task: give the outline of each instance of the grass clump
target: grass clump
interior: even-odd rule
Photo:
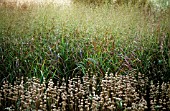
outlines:
[[[118,110],[123,111],[125,110],[144,111],[148,109],[151,110],[166,110],[170,109],[170,100],[169,96],[170,84],[168,83],[164,83],[160,84],[159,82],[156,84],[150,83],[149,91],[145,89],[149,84],[145,82],[148,81],[148,78],[144,78],[144,75],[139,73],[138,75],[138,79],[135,79],[134,75],[130,74],[125,76],[121,75],[115,75],[106,73],[102,79],[95,74],[90,73],[86,73],[86,76],[82,77],[78,76],[68,80],[67,83],[64,78],[56,83],[55,84],[51,78],[48,82],[44,79],[41,84],[39,79],[34,77],[31,79],[24,80],[23,78],[16,80],[12,86],[8,81],[4,81],[1,91],[1,105],[4,109],[17,110],[17,111],[24,110],[41,110],[46,111],[61,110],[65,111],[67,110],[76,111],[83,110],[87,111],[92,110],[103,111]],[[149,102],[148,99],[148,94],[149,96]]]
[[[16,7],[12,8],[5,4],[0,7],[0,50],[1,100],[1,105],[3,109],[11,107],[15,110],[31,110],[35,109],[50,110],[54,109],[71,110],[80,110],[85,108],[88,110],[99,110],[103,109],[118,110],[129,110],[137,108],[141,108],[141,110],[153,110],[160,107],[162,111],[169,109],[169,94],[164,90],[168,90],[169,85],[170,61],[169,11],[167,10],[160,12],[155,11],[128,5],[123,5],[117,6],[113,5],[93,6],[95,7],[79,4],[75,4],[64,7],[52,4],[38,6],[36,3],[26,8]],[[154,90],[158,93],[153,94]],[[5,93],[10,92],[9,95]],[[16,79],[17,76],[20,80]],[[140,103],[142,100],[142,106]],[[27,103],[27,105],[21,105]]]

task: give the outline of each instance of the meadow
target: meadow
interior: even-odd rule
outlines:
[[[74,111],[150,111],[165,111],[170,110],[170,19],[170,9],[162,10],[156,10],[151,7],[127,4],[111,4],[99,5],[79,3],[74,3],[70,5],[64,6],[53,4],[45,4],[41,5],[35,4],[23,4],[19,7],[14,3],[1,3],[0,8],[0,88],[0,106],[3,110],[30,111],[28,110],[43,111],[63,111],[67,110]]]

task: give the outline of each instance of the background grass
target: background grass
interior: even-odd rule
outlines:
[[[52,5],[48,5],[43,7],[37,7],[33,6],[25,9],[21,8],[11,8],[2,6],[1,9],[1,44],[1,78],[11,78],[11,82],[16,76],[22,75],[32,77],[32,76],[45,77],[63,76],[67,78],[71,76],[79,74],[82,75],[89,69],[96,73],[103,74],[108,71],[115,73],[128,73],[133,70],[147,74],[152,66],[156,68],[159,64],[161,68],[156,70],[156,72],[162,71],[162,68],[166,70],[165,72],[168,73],[169,63],[169,25],[168,12],[160,12],[158,13],[150,11],[145,11],[144,8],[140,9],[126,5],[117,7],[113,6],[101,6],[97,7],[93,6],[85,6],[80,4],[78,5],[73,5],[69,7],[64,7]],[[158,61],[162,63],[157,64]]]

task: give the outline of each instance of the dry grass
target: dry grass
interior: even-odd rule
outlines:
[[[67,81],[64,79],[57,81],[54,86],[53,80],[45,81],[45,80],[40,84],[40,80],[34,77],[31,79],[26,78],[24,81],[23,76],[21,79],[17,78],[13,85],[7,81],[4,82],[0,92],[1,107],[5,109],[14,110],[20,110],[25,111],[30,110],[47,111],[64,111],[68,110],[73,111],[90,111],[88,110],[97,111],[142,111],[150,109],[153,111],[157,110],[166,111],[170,109],[170,83],[158,83],[154,84],[148,82],[148,78],[145,78],[143,74],[132,74],[124,76],[122,75],[115,75],[106,73],[103,79],[99,78],[96,74],[88,73],[83,77],[77,77],[70,79]],[[133,76],[138,75],[137,79]]]

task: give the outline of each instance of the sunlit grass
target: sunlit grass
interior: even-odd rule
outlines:
[[[94,67],[98,67],[106,73],[107,68],[116,73],[121,64],[120,63],[121,60],[117,60],[119,54],[124,54],[121,56],[127,56],[131,53],[135,51],[140,54],[148,47],[150,47],[154,44],[156,45],[159,41],[158,39],[164,36],[168,36],[167,34],[168,28],[167,26],[168,20],[165,15],[163,16],[152,12],[144,13],[144,11],[138,9],[138,8],[126,6],[121,6],[117,8],[113,6],[93,7],[78,5],[73,5],[70,7],[63,7],[51,5],[49,5],[42,7],[36,7],[32,6],[24,10],[19,8],[13,9],[1,7],[1,30],[1,44],[3,52],[2,56],[5,57],[8,62],[13,62],[14,63],[9,63],[12,68],[6,69],[6,73],[13,73],[13,68],[16,69],[15,62],[16,62],[15,58],[18,58],[20,63],[24,65],[19,65],[17,70],[22,70],[21,73],[28,75],[38,75],[42,71],[41,65],[44,64],[47,68],[47,73],[52,70],[48,67],[54,67],[54,65],[57,70],[61,70],[61,72],[56,72],[57,75],[68,73],[68,76],[75,69],[80,66],[75,65],[83,62],[85,69],[88,66],[89,58],[93,59],[98,65],[94,65]],[[53,59],[55,60],[57,55],[62,55],[63,63],[58,63],[63,67],[61,68],[56,68],[52,61]],[[112,68],[113,64],[118,64],[120,65],[115,65],[116,69]],[[83,53],[82,57],[79,57],[79,53]],[[66,61],[68,61],[68,66],[63,66],[63,64],[67,65]],[[140,59],[137,54],[135,59]],[[3,74],[4,78],[9,74]],[[19,67],[26,67],[27,68],[21,69]],[[35,69],[40,71],[35,73]],[[9,48],[5,48],[7,44]],[[64,67],[67,69],[61,69]],[[7,62],[4,62],[5,65]],[[7,54],[6,56],[3,54]],[[116,60],[112,59],[115,58]]]

